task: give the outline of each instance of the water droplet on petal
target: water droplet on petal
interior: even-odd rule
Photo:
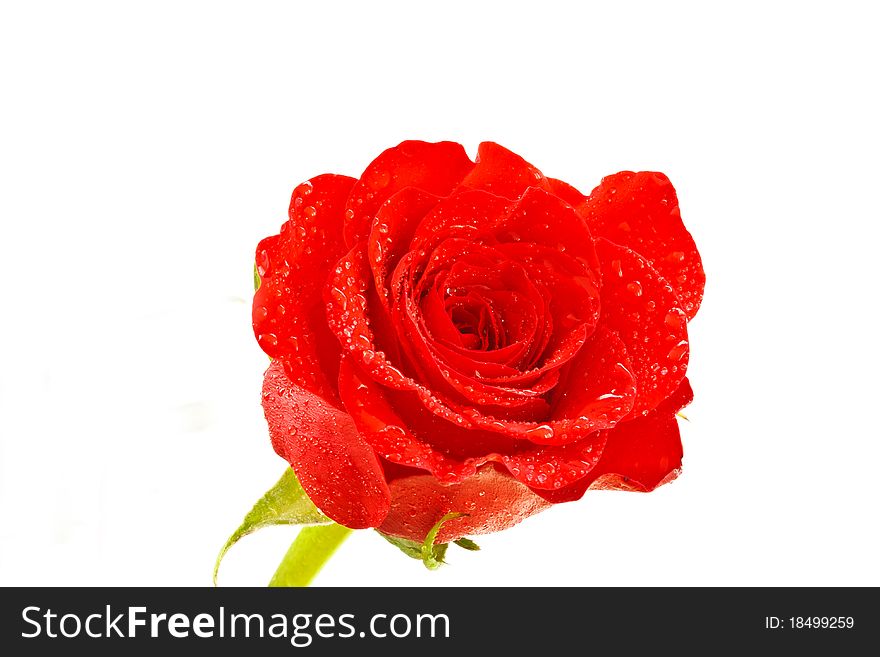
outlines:
[[[611,264],[612,270],[616,273],[618,277],[623,277],[622,265],[620,260],[612,260]]]
[[[331,296],[343,309],[343,310],[347,309],[347,297],[344,292],[340,289],[336,287],[332,287],[330,291]]]
[[[314,217],[317,213],[315,207],[310,205],[304,208],[303,213],[308,217]]]
[[[525,432],[527,436],[541,440],[546,440],[551,439],[554,435],[554,429],[549,425],[543,424],[530,429]]]
[[[682,320],[682,314],[677,310],[672,310],[666,314],[664,321],[667,326],[668,327],[673,330],[676,330],[680,328]]]
[[[261,249],[257,255],[257,266],[258,274],[262,277],[266,276],[269,270],[270,264],[268,253],[266,249]]]
[[[688,349],[688,342],[683,340],[676,345],[671,349],[667,355],[668,359],[674,362],[679,361],[684,356]]]
[[[369,180],[369,184],[372,189],[377,190],[385,188],[389,184],[391,176],[387,170],[380,170],[375,172]]]
[[[633,281],[627,285],[627,289],[638,298],[642,295],[642,287],[641,283],[637,281]]]

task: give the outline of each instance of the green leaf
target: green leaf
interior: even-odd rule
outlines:
[[[268,587],[306,587],[335,552],[344,540],[352,533],[351,529],[335,523],[327,525],[303,527],[282,560],[270,582]]]
[[[406,555],[414,559],[421,560],[422,556],[421,548],[423,544],[406,539],[385,534],[381,532],[378,532],[385,540],[399,548]]]
[[[464,549],[471,551],[479,551],[480,547],[473,541],[465,537],[463,537],[453,542],[456,543],[455,544]]]
[[[255,262],[253,269],[254,291],[257,291],[260,287],[261,283],[261,279]]]
[[[241,525],[230,537],[219,553],[213,572],[213,580],[215,585],[220,564],[225,555],[234,544],[243,537],[265,527],[277,525],[316,525],[332,523],[329,519],[321,513],[308,497],[291,468],[288,468],[276,484],[260,498],[244,519]]]
[[[400,549],[403,553],[412,558],[421,560],[426,567],[431,570],[437,569],[440,565],[445,563],[445,557],[449,543],[435,544],[436,537],[440,529],[445,522],[458,517],[467,516],[468,514],[456,512],[451,512],[442,517],[430,530],[422,543],[398,537],[392,536],[379,532],[386,540]],[[467,539],[460,539],[455,543],[460,545],[464,542],[474,546],[465,549],[479,549],[475,544]]]

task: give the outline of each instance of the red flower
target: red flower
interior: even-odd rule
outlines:
[[[254,298],[253,323],[260,346],[273,360],[264,378],[263,404],[275,450],[291,464],[311,499],[332,519],[352,528],[379,527],[383,532],[419,541],[449,510],[470,514],[445,523],[438,541],[504,529],[551,504],[579,499],[589,487],[649,491],[678,475],[682,453],[675,413],[693,397],[685,373],[688,360],[687,322],[698,311],[705,277],[695,244],[681,222],[675,190],[664,174],[623,172],[608,177],[587,197],[563,182],[549,178],[515,154],[493,143],[483,143],[473,164],[459,144],[408,141],[381,154],[357,180],[339,175],[321,175],[295,188],[282,232],[259,243],[256,260],[262,283]]]

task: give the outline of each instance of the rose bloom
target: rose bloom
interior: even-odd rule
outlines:
[[[418,541],[449,511],[467,514],[442,524],[437,541],[502,530],[553,504],[579,499],[589,489],[650,490],[678,476],[683,453],[675,414],[693,398],[685,373],[689,357],[687,325],[701,303],[705,277],[695,244],[682,223],[675,190],[664,174],[622,172],[605,178],[589,196],[542,173],[519,156],[494,143],[483,143],[473,163],[459,144],[407,141],[380,154],[358,178],[324,174],[296,187],[281,233],[262,240],[255,255],[261,283],[253,302],[253,325],[260,347],[273,359],[264,377],[263,405],[275,451],[290,463],[312,501],[330,518],[350,528],[378,527],[383,533]]]

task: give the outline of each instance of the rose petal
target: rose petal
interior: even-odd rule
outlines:
[[[327,324],[335,334],[343,352],[351,355],[378,381],[404,389],[416,389],[419,385],[391,363],[376,342],[376,336],[373,330],[377,317],[369,317],[367,310],[370,298],[375,300],[374,289],[370,284],[372,274],[366,259],[366,244],[362,241],[339,260],[325,288],[324,295]],[[390,339],[396,339],[389,327],[384,328]],[[393,348],[397,357],[397,344],[389,342],[388,349]],[[380,318],[384,315],[377,313]]]
[[[446,196],[456,187],[474,166],[461,145],[453,142],[432,143],[417,141],[406,141],[383,152],[368,166],[352,190],[346,206],[345,243],[350,246],[367,237],[374,216],[385,200],[406,187],[414,187],[439,196]]]
[[[510,199],[518,199],[530,187],[538,187],[550,191],[549,182],[538,169],[527,162],[520,156],[493,142],[484,142],[479,145],[475,166],[461,182],[461,188],[483,190]]]
[[[540,189],[531,188],[513,206],[501,198],[482,191],[465,191],[443,200],[424,218],[413,236],[412,247],[421,257],[410,255],[410,263],[401,258],[397,271],[414,279],[422,269],[442,267],[452,259],[441,251],[448,244],[465,244],[455,252],[455,261],[464,259],[469,250],[475,253],[487,248],[517,261],[528,271],[532,282],[542,281],[559,296],[542,291],[538,299],[539,306],[545,303],[540,297],[551,296],[552,312],[539,311],[542,326],[541,337],[531,341],[530,349],[519,364],[525,366],[519,382],[507,381],[503,385],[526,384],[554,367],[560,366],[570,358],[583,341],[584,331],[575,329],[577,324],[584,324],[587,334],[591,332],[599,314],[598,263],[590,233],[583,220],[568,204]],[[542,354],[545,358],[537,369],[532,368]],[[549,350],[545,349],[551,335],[555,336]],[[393,291],[399,297],[403,289]],[[551,330],[558,323],[556,334]]]
[[[688,319],[692,319],[698,310],[702,299],[705,280],[701,259],[692,237],[682,222],[676,193],[668,178],[663,173],[649,172],[636,173],[625,171],[606,177],[578,209],[586,218],[593,234],[630,249],[644,257],[672,286]]]
[[[674,392],[684,378],[688,360],[687,323],[678,299],[669,285],[642,257],[626,248],[600,238],[596,244],[604,275],[601,293],[602,312],[600,324],[618,333],[630,358],[636,380],[637,396],[632,410],[633,414],[644,414],[655,407]]]
[[[447,198],[441,199],[433,210],[427,214],[414,233],[410,248],[419,254],[420,262],[428,259],[429,254],[442,242],[448,238],[466,239],[476,243],[485,243],[490,244],[495,241],[492,235],[492,230],[501,224],[509,215],[512,204],[506,199],[481,190],[471,191],[465,190]]]
[[[378,294],[386,309],[390,309],[388,290],[388,279],[400,259],[409,249],[410,242],[419,223],[430,210],[441,200],[436,196],[418,189],[409,187],[398,192],[389,198],[377,211],[371,226],[370,234],[367,243],[368,259]]]
[[[452,412],[438,400],[421,399],[417,393],[391,390],[377,384],[346,358],[340,369],[340,394],[358,429],[379,455],[393,463],[428,470],[442,483],[457,483],[471,477],[481,465],[491,461],[503,463],[516,479],[533,487],[553,490],[567,486],[586,476],[601,454],[605,439],[604,432],[579,428],[576,421],[558,422],[557,426],[565,426],[567,445],[536,445],[524,438],[526,429],[541,426],[536,424],[523,425],[517,438],[479,426],[472,426],[469,420]],[[445,408],[448,416],[443,416],[433,406]]]
[[[569,433],[579,439],[560,445],[538,445],[527,451],[501,456],[501,461],[515,478],[535,490],[553,490],[562,488],[582,479],[594,468],[600,457],[606,441],[605,431],[579,430],[573,427]]]
[[[547,179],[552,193],[560,198],[574,208],[577,208],[587,200],[587,197],[574,187],[563,181],[548,177]]]
[[[510,528],[524,519],[549,507],[548,503],[520,483],[491,465],[485,465],[472,477],[458,484],[443,485],[430,475],[415,475],[394,480],[390,485],[392,493],[392,509],[379,531],[421,543],[434,525],[448,512],[460,512],[468,515],[446,521],[440,528],[434,543],[448,543],[464,536],[491,533]]]
[[[459,354],[440,348],[435,339],[449,333],[448,318],[445,312],[435,312],[442,316],[432,322],[430,314],[425,315],[426,299],[430,301],[433,288],[431,271],[426,272],[415,290],[410,289],[408,272],[401,268],[394,276],[399,285],[395,291],[395,313],[416,359],[429,379],[445,389],[447,384],[465,399],[478,403],[500,403],[504,398],[515,404],[518,397],[535,397],[531,392],[488,386],[476,378],[475,371],[481,367],[488,372],[491,368],[479,354],[503,350],[512,356],[529,352],[536,327],[536,316],[544,316],[543,292],[534,286],[521,265],[505,258],[489,247],[472,244],[470,253],[461,253],[455,248],[465,240],[446,240],[434,252],[434,258],[454,261],[449,270],[441,273],[447,296],[444,303],[452,309],[453,314],[470,314],[479,319],[478,337],[489,342],[487,352],[460,350]],[[486,263],[475,263],[477,254],[486,256]],[[414,300],[420,298],[424,301],[420,307]],[[521,345],[513,352],[507,346]],[[520,361],[509,361],[509,365],[516,366]]]
[[[300,185],[292,193],[289,213],[290,219],[282,226],[280,234],[264,239],[257,248],[256,262],[261,280],[260,288],[255,292],[253,306],[253,328],[259,344],[269,356],[282,362],[288,375],[295,384],[336,404],[336,383],[340,350],[337,341],[326,325],[322,292],[326,278],[324,274],[345,251],[340,232],[344,205],[355,180],[346,176],[322,175]]]
[[[689,382],[686,378],[676,391],[656,409],[647,416],[635,418],[603,433],[607,434],[607,442],[601,458],[595,468],[583,479],[565,488],[554,491],[535,490],[538,494],[554,504],[577,500],[589,489],[608,489],[647,492],[676,478],[681,468],[682,450],[679,429],[675,414],[694,398]]]
[[[353,528],[375,527],[381,524],[390,509],[390,493],[380,464],[372,449],[358,432],[350,416],[334,407],[315,395],[293,384],[278,361],[273,361],[265,374],[263,386],[263,406],[275,451],[290,463],[309,497],[323,513],[340,524]]]
[[[358,429],[375,451],[385,459],[395,464],[418,468],[434,473],[441,481],[449,482],[459,481],[475,473],[478,459],[452,459],[412,436],[404,422],[386,398],[385,389],[377,384],[368,376],[349,358],[344,357],[340,367],[339,385],[342,401]]]
[[[520,200],[511,210],[510,214],[496,231],[496,236],[499,242],[529,242],[546,246],[568,254],[583,264],[585,275],[595,279],[598,263],[590,230],[579,214],[569,205],[554,195],[542,189],[532,188],[525,192]]]
[[[553,419],[572,418],[584,416],[613,424],[619,421],[631,411],[636,395],[635,378],[631,371],[632,365],[625,347],[618,335],[601,326],[578,354],[564,369],[554,397],[552,415]]]

